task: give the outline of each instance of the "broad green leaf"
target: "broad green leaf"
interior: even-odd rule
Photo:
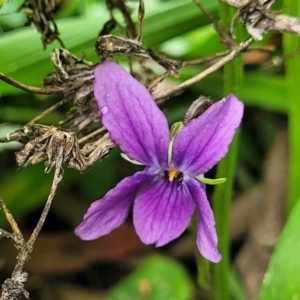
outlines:
[[[279,75],[271,75],[267,73],[257,72],[249,72],[244,74],[244,79],[239,93],[239,97],[245,104],[284,113],[288,112],[288,100],[286,96],[287,92],[284,77]],[[200,93],[211,97],[216,100],[223,98],[225,96],[222,91],[223,81],[221,73],[217,72],[197,83],[192,86],[193,89]],[[183,77],[187,78],[196,73],[195,71],[185,69],[182,73]],[[198,69],[198,73],[200,73],[202,69]]]
[[[299,236],[300,230],[300,200],[299,198],[291,213],[272,256],[269,266],[264,278],[262,288],[259,296],[259,300],[268,300],[272,299],[281,300],[294,299],[292,300],[300,299],[300,261],[299,257],[300,249],[300,240]]]
[[[155,46],[165,41],[203,26],[211,23],[191,1],[183,0],[174,0],[158,6],[154,9],[152,9],[146,13],[144,25],[144,31],[143,42],[149,46]],[[203,0],[202,4],[216,17],[218,9],[216,0]]]
[[[220,43],[219,39],[219,35],[211,23],[207,25],[198,28],[188,33],[166,43],[163,48],[165,50],[173,56],[177,57],[181,54],[181,58],[187,60],[198,59],[205,56],[210,55],[223,51],[224,49]],[[182,53],[176,53],[177,48],[183,47],[183,42],[184,44],[185,51]],[[206,46],[209,45],[209,47]]]
[[[8,29],[15,28],[20,27],[18,26],[23,26],[26,20],[25,13],[22,11],[18,11],[18,8],[22,5],[24,1],[22,0],[16,0],[12,1],[10,0],[6,0],[2,1],[0,0],[0,28],[4,31]]]
[[[191,282],[184,268],[175,260],[161,256],[155,256],[146,261],[135,271],[110,291],[108,295],[108,300],[129,300],[133,299],[144,300],[185,300],[194,299],[193,296],[194,293]]]

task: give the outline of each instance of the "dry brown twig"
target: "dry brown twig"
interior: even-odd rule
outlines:
[[[27,19],[27,25],[33,24],[41,34],[41,37],[44,48],[49,44],[56,40],[60,43],[61,47],[65,48],[63,41],[59,37],[59,32],[57,26],[55,22],[54,17],[55,12],[60,4],[61,4],[62,0],[25,0],[21,7],[24,9]]]
[[[0,236],[8,238],[12,240],[18,253],[17,258],[17,263],[12,273],[11,277],[6,279],[2,285],[1,300],[13,300],[17,299],[22,295],[29,299],[29,294],[24,287],[24,283],[27,281],[28,275],[27,273],[23,271],[23,266],[31,253],[31,249],[27,247],[25,240],[17,224],[9,210],[7,208],[2,198],[0,196],[0,207],[3,211],[12,229],[12,234],[0,228]]]
[[[55,160],[55,171],[53,180],[49,195],[39,220],[28,241],[26,242],[14,218],[7,208],[2,198],[0,196],[0,205],[12,229],[12,233],[9,233],[0,228],[0,236],[2,235],[12,240],[18,253],[17,258],[17,263],[10,278],[6,279],[2,285],[2,289],[1,300],[13,300],[17,299],[22,295],[29,299],[29,294],[24,287],[26,280],[27,282],[28,274],[22,270],[26,262],[30,259],[30,255],[33,249],[33,246],[38,236],[47,216],[57,189],[58,184],[62,178],[63,155],[64,147],[59,147],[56,159]]]
[[[0,72],[0,79],[5,82],[11,85],[24,91],[33,93],[38,94],[43,94],[47,95],[54,94],[59,94],[63,92],[64,90],[64,88],[57,87],[55,88],[41,88],[27,85],[16,80]]]
[[[130,7],[126,6],[125,1],[121,0],[106,0],[106,5],[109,11],[110,11],[111,19],[115,20],[115,21],[119,28],[121,32],[123,32],[125,36],[128,36],[132,38],[136,38],[138,34],[137,33],[136,27],[134,22],[131,17],[131,12]],[[113,15],[114,8],[120,11],[123,16],[126,26],[124,29],[119,23],[117,23]]]
[[[29,294],[24,287],[25,282],[27,281],[28,275],[23,269],[24,265],[29,258],[36,240],[46,219],[56,192],[58,184],[62,179],[63,175],[63,165],[65,164],[70,167],[81,171],[85,170],[95,163],[95,161],[107,154],[114,145],[110,139],[108,133],[104,133],[103,137],[94,143],[98,145],[85,144],[85,147],[80,151],[77,139],[74,133],[60,130],[54,127],[49,127],[42,125],[35,125],[31,126],[24,126],[22,135],[22,130],[18,131],[10,136],[11,139],[19,140],[26,139],[30,134],[36,137],[27,143],[23,149],[16,154],[18,165],[22,167],[32,163],[38,162],[42,158],[47,157],[45,172],[50,172],[53,167],[55,168],[54,176],[50,192],[39,220],[28,241],[26,242],[18,226],[12,215],[7,208],[3,200],[0,197],[0,207],[4,212],[6,217],[12,228],[12,234],[0,228],[0,236],[10,238],[13,242],[18,252],[17,259],[17,263],[11,277],[5,280],[2,286],[2,291],[1,300],[13,300],[17,299],[22,295],[29,299]],[[97,134],[103,133],[103,130],[98,130]]]
[[[230,31],[233,32],[234,24],[237,18],[239,18],[246,28],[248,32],[253,38],[257,40],[262,40],[263,34],[268,31],[273,30],[281,32],[287,32],[295,34],[300,36],[300,20],[297,18],[271,11],[271,8],[275,2],[275,0],[242,0],[244,1],[236,0],[221,0],[231,6],[238,8],[237,15],[233,18]]]
[[[139,0],[138,17],[138,33],[136,39],[137,41],[141,41],[142,37],[143,27],[143,22],[145,11],[145,9],[144,0]]]
[[[207,18],[211,21],[214,26],[215,30],[219,33],[221,43],[228,47],[229,49],[232,47],[236,45],[236,44],[234,41],[220,23],[216,20],[199,0],[193,0],[193,1],[199,8]]]
[[[166,90],[153,95],[153,98],[157,101],[163,100],[164,99],[179,92],[196,83],[200,81],[206,77],[219,69],[229,62],[233,59],[248,47],[253,42],[253,38],[248,38],[246,41],[241,43],[234,48],[225,56],[221,58],[214,64],[209,67],[202,72],[172,88]]]

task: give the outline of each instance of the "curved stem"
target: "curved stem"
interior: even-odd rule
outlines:
[[[287,89],[287,95],[289,106],[289,147],[290,151],[289,156],[290,157],[289,164],[288,196],[287,211],[290,212],[300,195],[300,187],[299,183],[300,179],[300,146],[299,123],[300,108],[299,101],[299,81],[300,55],[295,55],[293,56],[289,55],[299,47],[299,37],[291,34],[284,34],[283,44],[284,48],[284,55],[288,57],[285,64]],[[284,0],[284,6],[288,14],[300,16],[300,6],[299,1],[289,0]]]
[[[230,247],[229,232],[229,220],[235,169],[239,142],[239,134],[236,135],[225,158],[218,164],[216,178],[226,177],[228,179],[224,184],[216,186],[213,195],[213,203],[219,244],[218,248],[223,257],[222,261],[218,264],[213,265],[213,282],[214,298],[217,300],[230,300],[229,289],[230,267],[230,255],[229,251]],[[242,82],[243,72],[241,57],[238,56],[224,67],[224,95],[231,93],[238,95]],[[230,27],[231,18],[234,14],[234,10],[226,4],[220,2],[220,12],[221,20],[226,28]],[[237,31],[237,36],[240,34]]]

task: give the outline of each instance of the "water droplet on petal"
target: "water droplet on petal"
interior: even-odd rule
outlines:
[[[108,94],[106,94],[107,99],[110,95]]]
[[[101,111],[102,115],[106,114],[109,110],[107,106],[103,106],[101,109]]]

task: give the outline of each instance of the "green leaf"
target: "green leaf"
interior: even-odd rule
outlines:
[[[191,282],[184,268],[175,260],[161,256],[156,256],[148,259],[133,273],[109,292],[108,297],[109,300],[129,300],[133,299],[144,300],[171,300],[186,300],[193,299],[193,290]]]
[[[239,92],[239,97],[246,105],[257,106],[262,108],[284,113],[288,111],[289,102],[287,98],[287,93],[286,84],[283,76],[279,75],[271,75],[267,73],[257,72],[248,72],[244,74],[244,79]],[[192,86],[193,89],[202,94],[209,95],[215,99],[220,99],[224,97],[224,93],[222,89],[224,82],[221,73],[217,72],[197,83]],[[196,74],[194,70],[183,70],[181,74],[184,79],[186,79]]]
[[[210,22],[207,17],[203,15],[201,11],[191,1],[183,0],[174,0],[172,1],[158,6],[154,9],[147,12],[147,6],[146,9],[146,13],[144,25],[144,33],[143,42],[149,46],[155,46],[165,41],[205,25],[210,24]],[[216,0],[203,0],[202,3],[216,18],[218,9]]]
[[[262,288],[259,296],[259,300],[263,300],[276,299],[280,300],[293,299],[300,299],[300,259],[299,261],[300,245],[299,233],[300,231],[300,197],[294,207],[286,224],[279,241],[272,256],[269,266],[264,278]]]

